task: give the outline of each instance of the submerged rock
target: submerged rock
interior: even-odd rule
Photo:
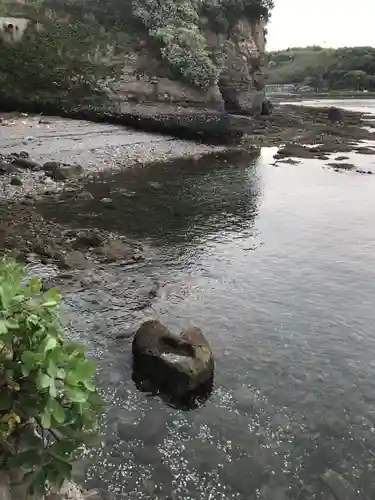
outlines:
[[[350,170],[351,170],[355,169],[355,165],[351,163],[344,163],[332,162],[327,165],[335,169]]]
[[[112,240],[96,249],[96,253],[102,256],[103,260],[107,262],[115,262],[121,260],[125,260],[129,261],[131,260],[135,262],[135,249],[133,245],[124,242],[120,240],[116,239],[117,240]]]
[[[359,497],[349,482],[340,475],[334,471],[329,469],[321,477],[322,481],[328,486],[334,496],[335,499],[340,500],[359,500]]]
[[[144,375],[152,386],[171,394],[182,397],[207,384],[212,384],[214,373],[214,361],[211,349],[201,330],[193,327],[183,331],[180,336],[173,335],[160,321],[146,321],[135,334],[132,346],[134,361],[134,371],[133,378],[140,374]]]

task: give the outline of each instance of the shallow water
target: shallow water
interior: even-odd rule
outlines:
[[[310,100],[300,101],[296,104],[306,106],[327,107],[332,106],[340,108],[354,111],[375,114],[375,99],[357,99],[334,99],[314,100]],[[287,102],[284,104],[292,104]]]
[[[71,224],[103,227],[143,241],[148,250],[149,259],[132,267],[110,266],[103,270],[101,285],[66,287],[64,313],[72,335],[84,341],[99,363],[98,381],[108,404],[103,425],[104,445],[87,453],[77,472],[90,487],[100,487],[105,498],[122,499],[282,500],[294,499],[374,498],[375,414],[375,251],[374,234],[375,206],[375,176],[323,169],[319,160],[304,160],[302,165],[273,167],[271,150],[264,150],[260,158],[240,155],[133,168],[113,175],[103,174],[99,182],[86,185],[95,197],[111,196],[116,210],[109,210],[93,201],[74,206],[60,205],[42,207],[46,215]],[[216,360],[215,390],[204,406],[187,413],[167,406],[161,399],[138,392],[131,379],[131,340],[113,340],[116,334],[135,330],[143,320],[156,317],[177,332],[189,325],[201,326],[212,346]],[[341,493],[322,479],[324,473],[331,468],[351,483],[352,491],[343,483]],[[147,293],[157,282],[159,286],[157,298],[148,302]],[[361,157],[361,164],[375,165],[374,157]]]

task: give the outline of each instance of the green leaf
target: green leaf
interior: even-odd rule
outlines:
[[[8,285],[5,283],[2,285],[0,285],[0,307],[5,310],[8,308],[11,300],[12,296],[10,289],[10,285]]]
[[[40,389],[44,389],[48,387],[50,387],[51,381],[52,380],[50,376],[42,372],[39,372],[38,374],[36,384],[37,382],[37,387]]]
[[[56,468],[61,476],[65,479],[69,479],[71,477],[72,471],[72,464],[66,462],[66,460],[56,460],[55,464]]]
[[[54,362],[50,359],[48,363],[47,372],[53,379],[58,378],[58,373],[59,371],[56,366]]]
[[[91,392],[95,392],[96,390],[96,389],[92,382],[90,381],[84,381],[83,383],[87,390]]]
[[[51,336],[50,336],[48,337],[47,337],[44,348],[44,351],[45,353],[56,348],[57,344],[57,339]]]
[[[44,470],[40,469],[33,477],[29,484],[29,490],[34,494],[38,495],[42,495],[45,493],[46,485],[46,474]]]
[[[26,318],[26,322],[29,327],[32,326],[36,326],[38,325],[40,320],[38,316],[35,314],[31,314]]]
[[[7,462],[8,467],[16,469],[19,468],[27,472],[32,471],[40,462],[40,457],[37,449],[32,449],[19,453],[9,458]]]
[[[60,403],[55,399],[50,399],[48,406],[50,412],[55,420],[60,424],[64,423],[66,419],[66,415],[64,410]]]
[[[43,428],[48,429],[51,427],[51,414],[46,411],[42,414],[41,419],[41,424]]]
[[[64,369],[58,369],[57,371],[56,378],[62,379],[64,380],[66,376],[66,373]]]
[[[59,291],[55,286],[54,288],[50,288],[44,295],[44,298],[48,300],[48,301],[52,301],[52,300],[58,303],[61,301],[61,296]]]
[[[16,330],[20,328],[20,325],[16,320],[12,319],[7,319],[5,323],[6,323],[7,328],[11,330]]]
[[[51,378],[50,380],[49,391],[50,396],[54,398],[56,397],[57,393],[54,379]]]
[[[78,448],[80,443],[76,442],[78,441],[74,439],[64,439],[55,443],[49,448],[49,452],[58,455],[71,455]]]
[[[8,330],[7,321],[3,320],[0,320],[0,335],[5,334],[9,331]]]
[[[77,375],[82,381],[85,380],[91,379],[94,373],[95,373],[95,369],[96,367],[94,362],[88,360],[81,363],[76,367],[75,372]]]
[[[10,390],[2,389],[0,392],[0,411],[9,410],[11,409],[13,402],[13,397]]]
[[[41,307],[48,308],[53,308],[57,306],[58,304],[59,303],[55,300],[48,300],[50,301],[43,302],[41,305]]]
[[[68,399],[72,402],[79,403],[83,403],[87,401],[88,397],[88,395],[84,392],[76,387],[68,386],[66,385],[64,388],[65,394]]]
[[[42,287],[42,281],[41,279],[36,277],[32,277],[29,282],[28,286],[30,295],[33,296],[38,295],[41,293]]]

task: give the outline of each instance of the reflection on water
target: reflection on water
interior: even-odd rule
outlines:
[[[265,152],[259,159],[238,155],[228,158],[213,158],[129,170],[87,186],[95,197],[111,196],[116,210],[109,210],[93,201],[74,206],[43,207],[47,215],[79,225],[98,225],[142,240],[153,248],[154,258],[129,270],[115,265],[104,270],[102,285],[82,288],[76,284],[66,289],[65,317],[75,335],[86,340],[92,354],[100,360],[98,382],[105,394],[107,407],[103,429],[105,440],[102,448],[90,452],[79,466],[89,486],[99,487],[106,499],[197,499],[256,500],[374,498],[375,410],[375,258],[373,237],[375,178],[321,169],[317,160],[306,161],[303,165],[271,167],[271,152]],[[141,321],[157,317],[177,332],[193,323],[202,328],[212,346],[216,360],[215,388],[209,400],[197,410],[185,412],[167,406],[161,399],[137,391],[131,378],[131,340],[112,340],[118,333],[136,328]],[[158,296],[150,309],[139,311],[131,305],[156,279],[160,285]],[[336,472],[339,476],[325,476],[327,469]]]

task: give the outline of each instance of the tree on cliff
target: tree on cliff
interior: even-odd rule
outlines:
[[[326,49],[318,46],[302,48],[293,48],[281,51],[268,53],[266,57],[268,67],[267,71],[268,83],[296,83],[309,85],[318,91],[323,89],[336,90],[375,90],[375,47],[354,47],[335,49]]]

